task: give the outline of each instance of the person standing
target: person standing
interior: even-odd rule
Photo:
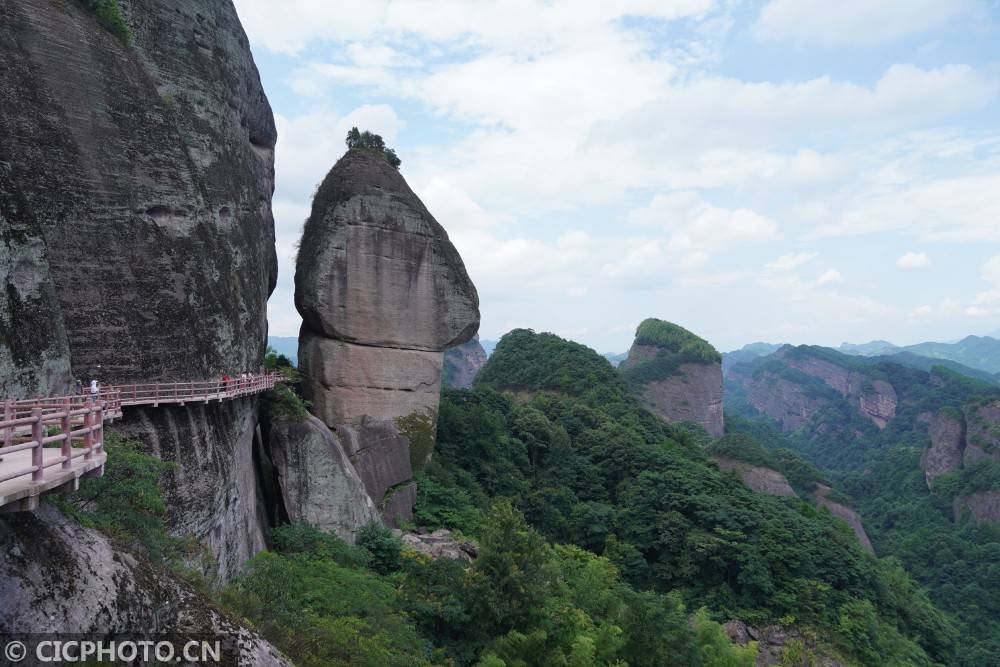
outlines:
[[[99,393],[100,389],[98,381],[95,379],[90,380],[90,393],[92,401],[96,404],[99,400]]]

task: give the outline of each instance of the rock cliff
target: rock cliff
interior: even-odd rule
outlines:
[[[472,339],[460,345],[447,349],[444,356],[443,383],[444,387],[463,389],[471,387],[476,376],[488,360],[487,354],[480,343],[477,335]]]
[[[216,633],[236,640],[239,650],[239,664],[264,667],[291,665],[282,655],[254,632],[228,619],[195,591],[152,565],[141,556],[122,550],[101,534],[67,519],[50,507],[43,505],[34,513],[21,513],[0,517],[0,597],[0,634],[36,633],[45,629],[57,629],[62,633],[111,634],[133,632],[145,636],[166,633],[196,636]]]
[[[271,203],[275,134],[272,115],[234,7],[229,0],[118,1],[132,37],[129,44],[102,27],[82,3],[20,0],[0,3],[0,172],[0,233],[7,246],[0,254],[0,269],[13,287],[0,302],[0,385],[14,393],[53,393],[70,388],[70,374],[85,381],[93,376],[106,383],[209,379],[260,367],[267,333],[266,302],[277,278]],[[233,574],[245,558],[263,546],[250,450],[257,424],[255,399],[220,407],[126,410],[124,428],[155,452],[179,463],[167,484],[172,529],[179,534],[193,534],[211,547],[224,577]]]
[[[934,479],[943,474],[955,471],[961,467],[965,448],[965,425],[963,416],[957,411],[943,409],[933,414],[928,430],[931,445],[922,456],[921,463],[925,473],[925,477],[928,487],[933,486]]]
[[[626,358],[618,367],[648,409],[666,421],[673,422],[687,421],[699,424],[713,437],[722,437],[724,430],[723,407],[723,384],[720,354],[705,341],[677,325],[654,319],[647,319],[638,327],[636,338]]]
[[[734,470],[746,486],[751,489],[760,492],[783,497],[796,497],[796,494],[782,473],[764,466],[754,465],[726,457],[716,456],[712,458],[721,470]]]
[[[412,467],[425,464],[431,449],[425,446],[413,457],[414,423],[433,438],[441,384],[444,349],[470,341],[479,326],[478,296],[459,255],[440,226],[397,171],[376,152],[352,148],[334,165],[318,189],[302,237],[295,274],[295,302],[303,320],[299,344],[299,366],[305,378],[304,389],[315,415],[337,432],[369,493],[387,520],[408,519],[413,503]]]
[[[378,520],[378,511],[366,491],[364,482],[347,456],[337,436],[317,418],[310,417],[304,421],[278,420],[267,423],[265,440],[267,444],[269,459],[274,467],[274,474],[280,502],[280,513],[275,520],[309,523],[325,531],[332,531],[352,544],[358,529],[367,523]]]
[[[854,367],[850,358],[831,350],[806,346],[795,347],[786,345],[770,355],[732,366],[727,376],[731,394],[739,393],[751,407],[779,422],[786,432],[797,430],[810,421],[815,414],[834,403],[843,402],[852,410],[875,425],[879,430],[884,429],[895,416],[899,401],[896,391],[891,383],[878,377],[871,377],[867,369]]]
[[[870,553],[874,554],[874,550],[870,540],[857,513],[851,508],[827,497],[831,490],[829,486],[820,483],[812,495],[817,504],[830,510],[831,514],[847,523],[864,549]]]

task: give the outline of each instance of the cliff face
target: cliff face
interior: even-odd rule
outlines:
[[[965,425],[962,415],[945,410],[941,410],[933,415],[928,429],[931,445],[922,456],[921,463],[925,472],[925,477],[928,487],[932,486],[935,478],[943,474],[958,470],[962,464],[963,453],[965,449]]]
[[[460,345],[447,349],[444,356],[443,377],[443,383],[445,387],[463,389],[470,388],[477,374],[487,362],[488,358],[477,336],[472,339]]]
[[[748,488],[760,492],[783,497],[796,497],[796,494],[783,474],[768,467],[751,464],[726,457],[716,456],[712,458],[722,470],[734,470]]]
[[[412,484],[412,466],[424,465],[431,452],[426,443],[416,449],[415,437],[433,440],[442,375],[443,350],[472,339],[479,325],[478,295],[444,229],[434,219],[398,172],[378,154],[355,148],[344,155],[330,171],[316,193],[310,218],[306,222],[296,269],[296,305],[304,320],[299,341],[299,363],[313,411],[328,427],[335,429],[383,516],[391,520],[409,518],[415,490]]]
[[[676,325],[649,318],[639,326],[636,339],[630,349],[627,357],[618,367],[628,382],[637,392],[644,405],[652,412],[668,422],[690,421],[701,425],[712,437],[722,437],[724,430],[723,405],[723,382],[720,356],[707,342]],[[658,331],[669,331],[670,336],[658,341],[654,334]]]
[[[806,347],[785,346],[773,354],[747,363],[734,365],[726,377],[731,387],[743,395],[747,403],[756,410],[781,423],[783,430],[793,431],[808,423],[817,412],[836,402],[845,402],[850,410],[869,420],[881,431],[895,417],[899,399],[892,384],[882,379],[869,377],[865,372],[852,368],[847,360],[842,365]]]
[[[847,523],[864,549],[870,553],[874,554],[874,550],[870,540],[857,513],[851,508],[828,498],[827,494],[832,490],[827,485],[819,484],[813,494],[813,498],[817,504],[830,510],[831,514]]]
[[[211,379],[259,367],[266,344],[266,302],[277,278],[272,214],[274,123],[245,37],[231,1],[197,0],[158,2],[118,1],[134,39],[127,47],[78,2],[22,0],[0,3],[0,183],[0,233],[7,246],[0,254],[0,271],[9,280],[6,300],[0,299],[0,384],[13,393],[55,393],[69,388],[70,377],[115,382]],[[233,574],[245,558],[263,546],[250,449],[256,427],[256,401],[244,400],[231,405],[125,411],[124,428],[155,452],[179,463],[167,485],[171,527],[177,534],[193,534],[210,545],[224,577]]]

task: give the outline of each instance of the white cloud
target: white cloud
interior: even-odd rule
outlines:
[[[933,313],[933,307],[929,305],[922,305],[912,310],[909,314],[909,318],[920,318],[925,317]]]
[[[945,23],[959,16],[971,13],[976,8],[972,0],[841,0],[834,2],[823,0],[771,0],[761,11],[753,30],[758,39],[796,42],[800,44],[830,46],[849,44],[867,44],[891,42]]]
[[[808,253],[804,251],[800,253],[791,253],[783,255],[777,259],[765,265],[766,269],[777,271],[790,271],[809,262],[819,255],[815,252]]]
[[[897,259],[896,264],[897,267],[904,270],[917,270],[924,269],[930,266],[930,259],[927,253],[920,252],[907,252]]]
[[[720,207],[706,201],[696,193],[687,191],[655,195],[649,206],[631,211],[628,216],[630,222],[642,225],[655,225],[667,231],[669,249],[680,251],[698,250],[707,251],[721,249],[735,244],[760,242],[776,238],[778,234],[778,226],[774,221],[765,216],[745,208],[731,209]]]
[[[817,280],[817,285],[825,285],[841,283],[844,281],[842,274],[837,269],[830,269],[821,274]]]

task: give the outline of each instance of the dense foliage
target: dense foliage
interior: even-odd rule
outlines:
[[[710,343],[676,324],[653,318],[647,318],[637,327],[635,340],[637,344],[659,347],[669,351],[703,363],[721,363],[721,356]]]
[[[485,667],[544,665],[583,667],[603,665],[664,667],[675,666],[750,667],[754,661],[755,646],[744,649],[731,645],[719,625],[702,610],[691,621],[679,596],[637,592],[623,582],[610,561],[573,546],[549,544],[508,501],[498,501],[485,513],[479,540],[480,555],[471,565],[447,559],[435,560],[401,549],[401,544],[383,529],[368,527],[355,548],[303,524],[276,528],[271,537],[274,550],[258,555],[228,588],[223,597],[226,609],[252,623],[301,666],[479,665]]]
[[[95,15],[101,25],[127,45],[131,43],[132,34],[123,17],[117,0],[81,0],[84,7]]]
[[[995,664],[1000,648],[1000,538],[1000,528],[975,524],[967,518],[955,518],[955,498],[979,490],[1000,488],[1000,464],[988,460],[939,477],[930,491],[920,461],[929,441],[926,416],[942,411],[960,419],[966,407],[996,398],[1000,393],[994,385],[938,366],[927,372],[875,359],[848,357],[824,348],[801,348],[799,352],[841,365],[863,376],[865,381],[884,380],[892,385],[898,398],[895,418],[881,431],[840,395],[823,394],[830,402],[796,433],[785,434],[742,402],[739,390],[727,394],[727,413],[741,412],[749,417],[728,417],[727,430],[750,434],[765,447],[776,451],[791,449],[809,459],[842,490],[850,494],[853,506],[861,515],[877,553],[896,558],[927,592],[935,605],[949,613],[963,639],[950,663],[969,667]],[[766,367],[780,373],[782,362],[773,358],[755,361],[758,370]],[[789,368],[782,377],[796,381],[798,371]],[[808,375],[808,388],[820,381]]]
[[[732,474],[719,471],[690,436],[651,417],[613,380],[606,380],[611,367],[593,351],[550,335],[520,330],[503,337],[472,391],[445,392],[439,415],[438,443],[433,462],[418,479],[417,519],[422,523],[462,529],[481,525],[490,500],[499,496],[511,498],[533,527],[552,542],[571,543],[606,557],[636,589],[678,594],[691,607],[707,606],[718,618],[738,617],[757,623],[781,619],[784,623],[816,628],[860,662],[882,665],[884,656],[894,656],[905,664],[928,664],[949,659],[954,637],[947,622],[894,563],[874,561],[861,550],[849,529],[826,512],[800,500],[773,497],[747,490]]]
[[[398,170],[401,165],[401,160],[397,155],[395,150],[386,146],[383,138],[379,135],[366,130],[362,132],[356,127],[352,127],[347,134],[345,141],[349,150],[366,150],[380,155],[392,166]]]
[[[309,409],[311,403],[303,398],[301,394],[301,375],[286,355],[280,354],[270,346],[266,350],[264,366],[267,371],[279,371],[285,379],[272,389],[263,393],[261,397],[261,408],[266,420],[289,421],[304,421],[310,416]]]

